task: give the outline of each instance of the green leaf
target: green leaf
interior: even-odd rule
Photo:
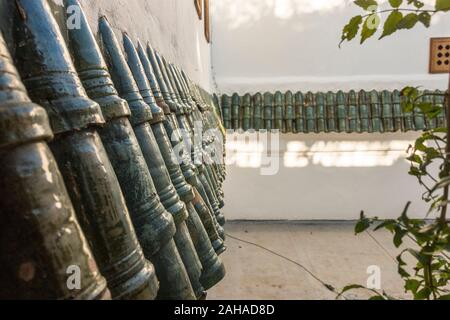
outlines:
[[[433,104],[430,102],[422,102],[417,106],[422,112],[427,113],[431,111],[433,107]]]
[[[338,299],[346,292],[350,290],[359,289],[365,289],[365,287],[361,285],[353,284],[352,285],[348,285],[344,287],[340,293],[336,296],[336,299]]]
[[[416,107],[420,109],[427,117],[427,118],[432,119],[436,118],[437,116],[441,114],[442,110],[443,109],[439,106],[436,106],[434,105],[430,102],[420,102]]]
[[[424,300],[429,298],[432,292],[430,288],[426,287],[422,289],[414,295],[414,299],[417,300]]]
[[[423,162],[420,156],[416,154],[414,154],[407,158],[407,160],[408,160],[415,163],[420,164],[424,163]]]
[[[443,295],[438,298],[438,300],[450,300],[450,294],[446,294],[448,295]]]
[[[427,12],[423,12],[418,15],[418,21],[421,22],[427,29],[430,25],[431,19],[431,15]]]
[[[423,7],[424,5],[425,4],[421,1],[415,0],[414,2],[414,6],[419,9]]]
[[[346,40],[349,41],[353,39],[357,34],[359,30],[360,24],[363,22],[361,14],[352,18],[347,25],[345,25],[342,32],[341,43]]]
[[[418,88],[416,87],[407,86],[401,90],[401,96],[406,97],[412,100],[416,99],[419,93]]]
[[[387,219],[389,220],[385,220],[375,228],[374,227],[374,231],[376,231],[380,229],[385,228],[389,230],[391,230],[391,227],[397,223],[397,221],[392,219]]]
[[[403,0],[389,0],[390,5],[394,8],[397,8],[402,4]]]
[[[360,44],[364,43],[367,39],[373,36],[376,32],[380,22],[380,18],[377,14],[373,14],[369,16],[368,16],[365,21],[361,32],[361,39]]]
[[[415,144],[414,148],[419,151],[425,152],[427,147],[424,143],[425,143],[425,141],[423,137],[419,137],[415,142]]]
[[[450,10],[450,0],[436,0],[435,9],[439,11],[446,11]]]
[[[377,1],[373,0],[355,0],[354,3],[359,6],[365,10],[368,10],[369,7],[374,6],[378,6],[378,5]]]
[[[447,133],[447,128],[443,127],[439,127],[441,128],[436,128],[431,131],[434,133]]]
[[[409,175],[417,177],[420,177],[424,175],[419,169],[415,167],[411,167],[409,172],[408,173]]]
[[[402,229],[399,227],[395,229],[395,232],[393,240],[394,245],[398,248],[402,245],[403,241],[403,237],[408,233],[407,231]]]
[[[414,13],[409,13],[398,23],[397,28],[400,29],[410,29],[414,27],[415,25],[419,20],[418,16]]]
[[[433,119],[435,118],[439,115],[443,113],[443,109],[439,106],[433,106],[431,110],[426,114],[428,118]]]
[[[350,290],[357,289],[361,289],[365,288],[364,286],[355,284],[351,284],[353,285],[349,285],[343,288],[342,293],[346,292]]]
[[[401,221],[406,225],[408,225],[409,221],[408,215],[408,211],[411,204],[411,201],[408,201],[404,208],[400,217],[400,221]]]
[[[405,286],[404,286],[406,291],[410,291],[414,294],[416,294],[418,289],[419,289],[420,285],[420,281],[419,281],[415,279],[407,279],[405,282]]]
[[[390,14],[386,20],[384,26],[383,32],[379,39],[381,39],[385,37],[394,33],[397,29],[397,25],[402,21],[403,15],[402,13],[397,10],[393,10]]]
[[[404,112],[409,113],[413,111],[415,107],[413,103],[409,102],[403,102],[402,105],[402,109]]]
[[[355,234],[359,234],[363,232],[368,229],[371,225],[371,223],[369,219],[368,218],[364,218],[364,219],[359,220],[355,226]]]

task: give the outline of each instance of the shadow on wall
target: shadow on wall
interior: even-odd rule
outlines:
[[[311,165],[316,166],[343,168],[362,168],[394,166],[397,161],[408,163],[406,159],[408,147],[414,143],[414,134],[409,134],[404,137],[400,135],[387,137],[378,134],[364,135],[350,135],[345,139],[334,134],[311,135],[298,140],[298,136],[260,133],[244,133],[242,134],[228,134],[226,149],[226,164],[240,168],[262,168],[272,165],[288,168],[303,168]]]
[[[413,217],[423,217],[427,211],[427,205],[420,199],[424,190],[417,182],[416,178],[408,175],[409,165],[406,151],[420,133],[415,131],[406,133],[381,133],[349,134],[332,133],[316,134],[281,134],[277,143],[277,138],[272,139],[267,143],[262,139],[256,140],[252,134],[227,134],[227,180],[224,185],[227,204],[224,210],[230,220],[242,219],[255,220],[346,220],[357,219],[360,211],[365,210],[367,215],[385,218],[397,218],[408,201],[413,201],[410,212]]]
[[[393,87],[401,87],[405,83],[416,81],[423,85],[427,85],[426,81],[435,81],[431,87],[435,87],[437,79],[442,80],[440,76],[429,77],[428,72],[428,42],[430,36],[446,36],[450,27],[450,22],[446,19],[437,18],[429,29],[421,28],[414,32],[401,32],[379,42],[371,39],[361,47],[357,41],[346,43],[342,49],[338,48],[342,28],[352,16],[363,13],[361,9],[348,0],[223,0],[214,2],[213,21],[214,31],[213,56],[218,85],[222,92],[262,90],[268,89],[273,90],[274,84],[280,89],[289,88],[307,90],[314,88],[295,87],[295,84],[311,85],[311,83],[322,83],[322,89],[332,90],[331,86],[342,89],[346,82],[351,82],[348,89],[371,89],[377,87],[387,90],[386,81]],[[403,52],[415,52],[415,55],[404,55]],[[427,4],[435,1],[427,0]]]
[[[287,150],[278,155],[273,156],[282,158],[282,165],[287,168],[302,168],[311,165],[320,165],[324,167],[366,167],[393,166],[396,161],[405,160],[405,150],[409,147],[410,141],[395,140],[390,142],[374,141],[321,141],[310,144],[303,142],[289,142],[287,145]],[[227,146],[227,165],[235,165],[241,168],[260,168],[265,164],[267,156],[264,152],[263,144],[259,143],[244,143],[237,141],[232,141]]]

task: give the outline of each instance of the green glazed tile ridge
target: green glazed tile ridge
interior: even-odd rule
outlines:
[[[399,90],[350,90],[346,92],[342,90],[322,92],[298,91],[294,93],[289,90],[284,93],[278,90],[274,92],[258,92],[254,94],[246,93],[241,97],[237,92],[230,95],[221,95],[220,102],[223,122],[226,129],[249,131],[272,130],[278,130],[282,133],[326,133],[330,132],[343,133],[386,133],[416,131],[423,131],[445,126],[444,92],[439,90],[421,90],[418,95],[423,95],[418,101],[441,106],[443,111],[433,119],[427,119],[418,107],[409,112],[402,111],[402,104],[403,98]]]

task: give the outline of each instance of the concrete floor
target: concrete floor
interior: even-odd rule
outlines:
[[[319,222],[315,223],[299,222],[236,222],[227,222],[226,230],[229,236],[226,241],[228,250],[221,256],[227,269],[227,275],[224,280],[208,292],[208,299],[231,299],[235,300],[264,299],[282,300],[287,299],[301,300],[322,299],[335,299],[336,294],[331,292],[299,266],[259,247],[233,239],[232,236],[261,245],[302,265],[323,281],[339,290],[349,284],[359,284],[366,285],[368,277],[367,268],[374,265],[379,267],[381,272],[381,286],[388,294],[400,298],[410,298],[404,293],[402,280],[397,273],[397,265],[395,259],[400,250],[395,248],[392,243],[392,236],[387,232],[381,231],[366,233],[355,236],[353,230],[354,222]],[[347,299],[364,299],[370,296],[367,292],[357,290],[345,295]]]

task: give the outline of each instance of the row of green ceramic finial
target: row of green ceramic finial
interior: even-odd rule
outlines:
[[[220,209],[224,206],[222,187],[225,176],[223,161],[207,161],[213,153],[220,158],[223,154],[222,140],[213,135],[207,135],[197,144],[194,138],[194,124],[202,123],[204,132],[221,126],[213,98],[198,86],[177,66],[169,62],[148,44],[134,41],[124,31],[119,38],[104,15],[98,22],[99,35],[95,37],[78,0],[63,0],[63,12],[69,14],[69,6],[79,15],[79,27],[66,29],[58,24],[47,0],[18,0],[5,2],[0,10],[8,10],[7,41],[0,37],[0,299],[166,299],[185,300],[204,299],[207,290],[223,279],[226,270],[219,256],[225,249],[224,216]]]
[[[312,133],[331,132],[348,133],[414,131],[426,130],[445,126],[445,109],[435,118],[431,120],[427,119],[418,107],[410,112],[404,112],[402,105],[403,98],[399,90],[367,91],[362,90],[358,92],[352,90],[348,92],[341,91],[324,93],[298,92],[294,94],[290,91],[283,93],[278,91],[274,94],[268,92],[264,93],[248,94],[241,96],[236,93],[231,96],[227,95],[221,95],[221,108],[223,123],[226,129],[246,131],[273,130],[279,130],[283,133]],[[444,92],[437,90],[425,90],[421,93],[432,93],[428,95],[423,95],[419,101],[430,102],[438,106],[444,106]]]

